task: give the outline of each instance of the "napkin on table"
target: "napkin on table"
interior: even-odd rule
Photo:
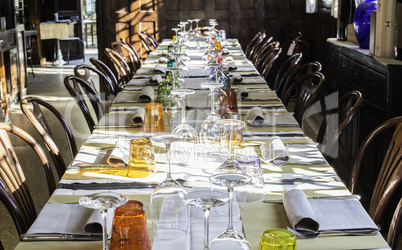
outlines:
[[[159,83],[163,81],[162,76],[160,75],[153,75],[150,80],[151,82],[155,82]]]
[[[239,99],[243,99],[249,96],[248,89],[246,87],[242,86],[240,86],[237,90],[237,95]]]
[[[106,162],[110,165],[119,165],[124,164],[122,165],[128,164],[128,163],[130,156],[130,140],[118,140],[114,148],[111,152]]]
[[[242,82],[243,79],[241,75],[237,74],[233,74],[230,79],[231,79],[231,84],[235,84],[241,82]]]
[[[36,234],[60,234],[83,235],[95,235],[102,236],[102,220],[100,210],[95,210],[84,207],[78,204],[58,204],[48,203],[43,208],[35,221],[25,235]],[[112,227],[113,215],[114,209],[108,209],[108,214],[107,231],[110,232]],[[24,235],[20,238],[24,239]]]
[[[264,110],[260,107],[254,107],[248,111],[246,118],[249,124],[253,126],[259,127],[272,126],[281,126],[298,127],[298,123],[297,122],[291,113],[283,112],[264,112]]]
[[[136,111],[131,119],[132,123],[133,123],[134,127],[142,127],[143,125],[145,113],[145,109],[144,108],[140,108],[136,110]]]
[[[147,102],[154,100],[154,89],[150,86],[146,86],[142,88],[139,96],[139,100],[145,100]]]
[[[163,66],[158,64],[158,65],[155,66],[153,70],[154,73],[165,73],[166,71],[166,67]]]
[[[336,199],[324,198],[326,199],[307,199],[303,191],[298,189],[294,189],[285,193],[283,200],[283,204],[292,229],[293,229],[305,237],[314,237],[320,234],[340,234],[363,235],[373,235],[378,233],[378,228],[367,213],[361,204],[360,201],[354,198]]]
[[[267,141],[266,143],[261,146],[260,146],[262,157],[264,160],[275,161],[279,160],[280,161],[288,161],[289,159],[289,154],[285,146],[282,141],[279,137],[273,137],[272,139]]]
[[[146,86],[142,87],[141,91],[123,91],[119,93],[114,100],[114,103],[121,103],[140,102],[149,102],[153,100],[154,100],[155,96],[154,92],[155,92],[151,86]]]

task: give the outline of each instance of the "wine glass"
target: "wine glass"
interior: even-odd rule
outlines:
[[[222,119],[218,121],[213,125],[217,128],[215,129],[221,129],[227,131],[228,145],[228,159],[217,168],[214,173],[227,172],[237,173],[241,173],[245,174],[245,172],[244,168],[240,167],[236,162],[232,160],[231,156],[232,138],[232,132],[235,130],[240,130],[245,127],[245,123],[243,121],[234,119]]]
[[[227,194],[223,192],[204,188],[200,188],[185,195],[184,199],[187,204],[192,205],[196,207],[202,208],[204,213],[204,250],[209,249],[209,223],[210,207],[216,207],[221,206],[225,204],[230,200]]]
[[[196,35],[197,33],[200,37],[202,35],[201,30],[199,28],[199,21],[201,21],[201,19],[194,19],[195,23],[196,21],[196,26],[195,31],[196,29]]]
[[[196,20],[192,19],[189,19],[188,21],[190,25],[190,27],[188,31],[190,38],[191,41],[194,37],[195,33],[195,32],[193,28],[193,22]]]
[[[161,143],[165,144],[166,150],[168,169],[166,179],[156,186],[151,196],[150,208],[153,227],[155,232],[155,236],[161,239],[166,240],[178,239],[184,237],[188,229],[189,223],[189,214],[183,198],[187,193],[186,189],[171,177],[170,154],[170,147],[172,143],[181,139],[181,136],[173,134],[165,134],[151,137],[151,141],[154,143]]]
[[[214,94],[217,93],[219,94],[218,98],[220,98],[221,93],[220,88],[224,85],[221,83],[214,82],[216,83],[210,82],[212,83],[205,83],[201,84],[201,87],[205,88],[209,88],[210,92],[210,108],[211,108],[209,116],[201,123],[199,136],[200,138],[200,142],[203,143],[211,143],[218,142],[220,133],[219,129],[217,129],[214,125],[217,121],[221,120],[221,118],[216,112],[216,107],[217,103],[219,105],[217,101],[214,100],[218,97]],[[219,92],[216,92],[217,89],[219,89]]]
[[[79,199],[79,204],[85,207],[93,209],[100,209],[103,222],[102,226],[103,242],[103,250],[108,250],[107,239],[107,211],[109,208],[113,208],[121,206],[127,203],[128,197],[123,194],[119,194],[111,192],[104,192],[102,193],[97,193],[85,196]]]
[[[185,110],[186,110],[185,97],[187,95],[196,93],[194,92],[196,91],[189,89],[180,88],[178,89],[172,90],[172,94],[176,95],[181,97],[180,98],[178,104],[181,109],[181,120],[180,124],[175,127],[172,132],[173,134],[177,134],[183,136],[183,140],[190,142],[197,142],[198,140],[198,136],[196,130],[186,121]]]
[[[209,179],[211,183],[222,186],[226,186],[228,190],[229,202],[229,208],[228,215],[229,213],[228,223],[228,227],[223,233],[219,235],[213,240],[209,246],[211,250],[214,249],[243,249],[245,250],[252,249],[250,243],[233,228],[233,192],[235,186],[240,186],[249,184],[251,182],[251,178],[247,175],[238,173],[231,173],[228,172],[224,173],[220,173],[212,175]]]
[[[175,33],[175,39],[173,43],[175,44],[179,44],[178,33],[178,31],[182,30],[179,28],[172,28],[172,29]]]

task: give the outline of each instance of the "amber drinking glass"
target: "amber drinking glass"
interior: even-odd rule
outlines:
[[[155,174],[156,167],[155,166],[155,159],[153,147],[150,139],[145,137],[139,137],[131,140],[130,143],[130,156],[128,164],[127,176],[134,178],[143,178],[151,176]]]
[[[146,219],[145,210],[143,205],[140,201],[130,200],[124,205],[115,209],[113,220],[112,234],[110,246],[111,250],[121,249],[142,250],[147,250],[152,248],[148,233]]]
[[[225,89],[224,91],[226,95],[223,94],[221,95],[222,99],[220,104],[219,113],[221,115],[225,115],[229,114],[230,116],[237,115],[238,115],[238,111],[237,98],[236,93],[234,89]]]
[[[155,103],[147,103],[145,109],[145,114],[143,130],[145,132],[164,132],[165,130],[164,119],[163,112],[163,108],[162,104],[153,102]]]
[[[296,248],[296,235],[292,232],[288,230],[284,229],[270,229],[263,232],[261,238],[258,250],[272,250],[276,249],[291,250],[295,250]]]

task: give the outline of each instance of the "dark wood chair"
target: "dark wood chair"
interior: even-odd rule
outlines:
[[[135,56],[127,45],[120,42],[112,42],[111,44],[111,48],[120,54],[121,56],[126,62],[129,65],[130,69],[131,77],[133,77],[135,72],[138,70],[136,61]]]
[[[387,237],[387,242],[389,246],[390,246],[392,250],[397,250],[398,248],[398,239],[402,231],[402,200],[401,198],[394,213],[389,229]]]
[[[131,78],[131,70],[129,66],[126,62],[124,58],[117,52],[109,48],[105,48],[105,53],[107,56],[112,62],[118,75],[119,86],[126,85]]]
[[[100,85],[104,84],[102,85],[105,87],[100,89],[106,89],[106,93],[105,93],[107,97],[113,97],[110,99],[113,99],[118,93],[121,90],[119,86],[116,86],[114,82],[110,79],[110,77],[104,74],[104,73],[97,69],[88,65],[82,64],[81,65],[77,65],[74,69],[74,75],[81,78],[82,79],[87,82],[96,90],[95,85],[93,80],[91,76],[91,72],[92,72],[98,75]]]
[[[251,52],[255,45],[260,43],[266,36],[266,32],[265,30],[261,30],[254,36],[247,46],[245,52],[245,56],[249,59],[251,55]]]
[[[112,84],[114,87],[114,89],[119,91],[123,88],[123,84],[119,85],[119,83],[115,74],[105,63],[98,59],[91,56],[90,61],[94,67],[100,71],[111,80]]]
[[[55,138],[42,110],[44,108],[49,111],[58,119],[66,134],[69,145],[70,153],[73,159],[75,157],[78,151],[74,137],[68,123],[60,111],[56,108],[50,103],[40,98],[36,97],[26,97],[21,101],[20,106],[22,111],[27,119],[42,137],[47,148],[52,158],[56,168],[59,177],[60,179],[66,170],[66,164],[60,152],[60,150],[56,143]],[[29,103],[31,103],[33,108],[31,112],[28,106]]]
[[[154,37],[148,33],[144,31],[140,31],[139,30],[138,35],[145,49],[147,54],[148,54],[157,48],[158,44],[158,43]]]
[[[300,64],[303,57],[303,54],[299,53],[296,53],[288,58],[280,67],[276,74],[275,79],[273,83],[267,81],[270,88],[275,90],[280,86],[282,85],[282,82],[286,80],[297,66],[298,65]],[[268,80],[268,75],[267,78]]]
[[[257,58],[262,52],[266,46],[267,46],[273,41],[273,37],[269,37],[267,36],[258,44],[256,44],[252,50],[249,60],[254,64]]]
[[[391,203],[391,200],[398,201],[401,199],[401,195],[400,191],[402,180],[402,116],[398,116],[386,121],[374,129],[365,139],[362,143],[356,157],[354,165],[352,169],[351,177],[349,183],[349,188],[352,193],[357,193],[358,189],[359,177],[363,159],[366,151],[379,135],[383,136],[385,131],[395,128],[381,167],[378,174],[369,206],[368,213],[376,224],[380,224],[381,223],[386,211]]]
[[[128,48],[130,48],[130,53],[133,53],[136,65],[136,69],[139,69],[141,66],[141,58],[136,50],[132,44],[125,39],[124,38],[120,38],[120,40],[123,44],[127,45]]]
[[[311,72],[313,73],[306,74],[301,77],[289,88],[285,97],[286,106],[288,102],[291,95],[296,88],[300,90],[294,106],[294,116],[300,125],[302,124],[304,118],[304,114],[317,99],[324,84],[325,78],[323,74],[319,72]]]
[[[363,95],[358,91],[353,91],[344,95],[340,98],[337,106],[326,111],[323,122],[320,127],[318,132],[316,141],[319,145],[321,151],[325,133],[327,131],[328,125],[331,121],[331,117],[333,117],[333,115],[337,115],[337,120],[340,124],[336,124],[337,128],[332,137],[333,138],[327,138],[325,146],[324,156],[329,160],[334,156],[333,151],[333,147],[338,146],[337,142],[340,137],[346,130],[349,125],[352,121],[357,115],[360,109],[363,104]]]
[[[20,235],[26,232],[32,224],[37,216],[34,204],[27,184],[26,179],[12,145],[7,134],[10,133],[19,137],[29,144],[31,148],[35,151],[41,162],[46,175],[49,193],[52,194],[56,187],[54,177],[48,161],[44,152],[38,143],[27,133],[18,127],[5,123],[0,123],[0,152],[1,156],[0,165],[0,199],[9,212]]]
[[[268,83],[267,78],[271,71],[273,65],[279,57],[282,51],[282,48],[274,48],[266,55],[264,59],[261,63],[260,70],[260,74]]]
[[[311,62],[305,63],[301,65],[297,64],[290,74],[287,77],[285,76],[286,79],[281,79],[278,83],[278,85],[275,90],[278,96],[283,100],[284,96],[291,85],[300,77],[305,74],[311,73],[314,72],[321,72],[322,68],[322,64],[317,61],[315,61]],[[297,94],[298,93],[293,93],[293,95]]]
[[[90,84],[78,77],[72,75],[65,77],[64,82],[66,88],[70,94],[74,99],[78,105],[82,112],[84,116],[89,128],[92,133],[95,127],[95,121],[91,114],[90,110],[84,98],[84,96],[81,90],[82,89],[89,100],[96,116],[98,122],[105,113],[105,108],[100,98],[95,89],[90,86]]]
[[[253,63],[257,70],[261,73],[262,69],[262,65],[265,60],[266,56],[271,53],[274,48],[279,48],[280,44],[278,41],[274,41],[264,45],[264,46],[261,51],[257,56],[253,62]]]

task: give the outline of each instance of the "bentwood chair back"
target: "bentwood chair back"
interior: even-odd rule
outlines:
[[[316,61],[305,63],[301,65],[296,65],[296,66],[292,71],[286,78],[287,79],[281,79],[281,80],[276,87],[276,92],[279,97],[283,100],[284,96],[286,93],[289,87],[300,77],[305,74],[311,73],[314,72],[321,72],[322,68],[322,64],[317,61]]]
[[[147,54],[148,54],[157,48],[158,44],[158,43],[154,37],[148,33],[144,31],[139,31],[138,34],[141,41],[146,50]]]
[[[261,73],[262,67],[262,65],[264,61],[266,56],[271,53],[274,48],[279,48],[280,44],[279,42],[275,41],[274,41],[264,45],[264,46],[260,53],[257,56],[253,62],[253,63],[257,70]]]
[[[274,37],[270,37],[266,36],[262,41],[253,48],[249,59],[252,63],[255,63],[256,59],[262,52],[266,46],[272,42],[273,38]]]
[[[245,56],[250,60],[251,52],[255,46],[261,42],[266,36],[266,32],[265,30],[261,30],[255,35],[247,46],[245,52]]]
[[[397,250],[398,248],[398,238],[402,231],[402,198],[401,198],[394,213],[389,229],[387,237],[387,242],[389,246],[390,246],[392,250]]]
[[[54,177],[48,161],[44,152],[38,143],[27,133],[18,127],[5,123],[0,123],[0,152],[1,156],[0,165],[0,199],[9,212],[16,226],[19,235],[25,233],[33,223],[37,216],[33,201],[27,184],[26,179],[14,150],[13,146],[9,140],[8,133],[16,135],[22,139],[35,151],[41,162],[46,175],[49,193],[52,194],[56,187]]]
[[[272,89],[277,90],[278,87],[282,85],[282,82],[286,80],[297,66],[299,65],[302,59],[303,55],[304,54],[298,53],[296,53],[288,58],[281,66],[278,71],[276,75],[274,83],[268,86]]]
[[[104,74],[104,75],[108,77],[112,83],[112,85],[115,90],[119,92],[122,88],[122,85],[119,85],[119,83],[117,79],[115,74],[113,72],[105,63],[98,59],[91,56],[90,61],[94,67]]]
[[[60,179],[66,170],[66,164],[61,154],[59,147],[57,146],[55,138],[47,121],[44,114],[42,107],[49,111],[57,118],[64,130],[66,135],[69,146],[71,156],[74,158],[78,152],[75,140],[69,125],[64,117],[61,112],[50,103],[40,98],[36,97],[26,97],[20,102],[21,109],[27,119],[42,137],[47,149],[51,156],[55,165],[59,177]],[[28,106],[29,103],[31,103],[33,108],[31,112]]]
[[[99,96],[96,91],[90,85],[90,84],[78,77],[72,75],[65,77],[64,82],[66,88],[70,94],[74,99],[78,105],[82,112],[88,125],[91,133],[95,127],[95,121],[91,114],[90,110],[85,100],[84,95],[81,90],[82,89],[89,100],[96,116],[96,121],[99,121],[101,117],[105,114],[105,108]]]
[[[355,162],[353,167],[349,184],[349,188],[352,193],[357,193],[358,183],[363,159],[366,151],[370,145],[379,135],[383,135],[384,131],[395,128],[391,139],[381,167],[378,174],[369,206],[368,213],[376,224],[379,224],[382,220],[386,210],[390,204],[392,199],[400,200],[402,195],[399,191],[401,187],[402,179],[402,115],[388,120],[377,127],[370,133],[362,143],[356,157]]]
[[[268,76],[270,73],[271,69],[273,65],[279,57],[282,51],[282,48],[274,48],[265,56],[264,60],[261,61],[260,72],[261,77],[263,77],[268,83]]]
[[[128,82],[131,78],[131,70],[129,66],[125,60],[119,53],[109,48],[105,48],[105,53],[112,62],[118,75],[119,86],[124,85],[128,83]]]
[[[138,60],[138,59],[133,50],[126,44],[122,42],[112,42],[111,45],[112,49],[119,53],[120,53],[121,57],[127,61],[125,62],[129,65],[131,72],[131,77],[133,76],[135,72],[139,69]]]
[[[134,57],[135,62],[136,66],[137,71],[141,66],[141,58],[136,50],[132,44],[125,39],[124,38],[120,38],[120,41],[124,44],[129,48],[130,48],[130,54],[131,52],[134,56]]]
[[[346,130],[349,125],[352,121],[357,115],[360,109],[363,104],[363,95],[358,91],[352,91],[342,96],[339,100],[337,106],[326,111],[323,122],[320,127],[318,132],[316,141],[319,145],[321,150],[325,133],[331,121],[331,117],[337,114],[337,120],[339,120],[339,125],[337,124],[337,128],[335,132],[331,138],[327,138],[325,146],[325,150],[324,154],[327,159],[332,156],[333,148],[338,145],[337,143],[340,137]]]
[[[300,90],[294,106],[294,116],[297,121],[301,125],[304,118],[305,113],[316,100],[320,93],[325,81],[325,78],[323,74],[319,72],[314,72],[305,75],[298,79],[289,89],[286,97],[287,103],[291,95],[297,87]]]
[[[91,76],[91,72],[92,72],[98,75],[100,86],[102,83],[105,88],[106,92],[106,96],[111,96],[115,97],[118,93],[120,89],[116,89],[116,87],[112,80],[109,77],[99,70],[95,68],[85,64],[80,64],[82,65],[77,65],[74,69],[74,75],[78,77],[89,83],[92,87],[96,90],[94,82]]]

